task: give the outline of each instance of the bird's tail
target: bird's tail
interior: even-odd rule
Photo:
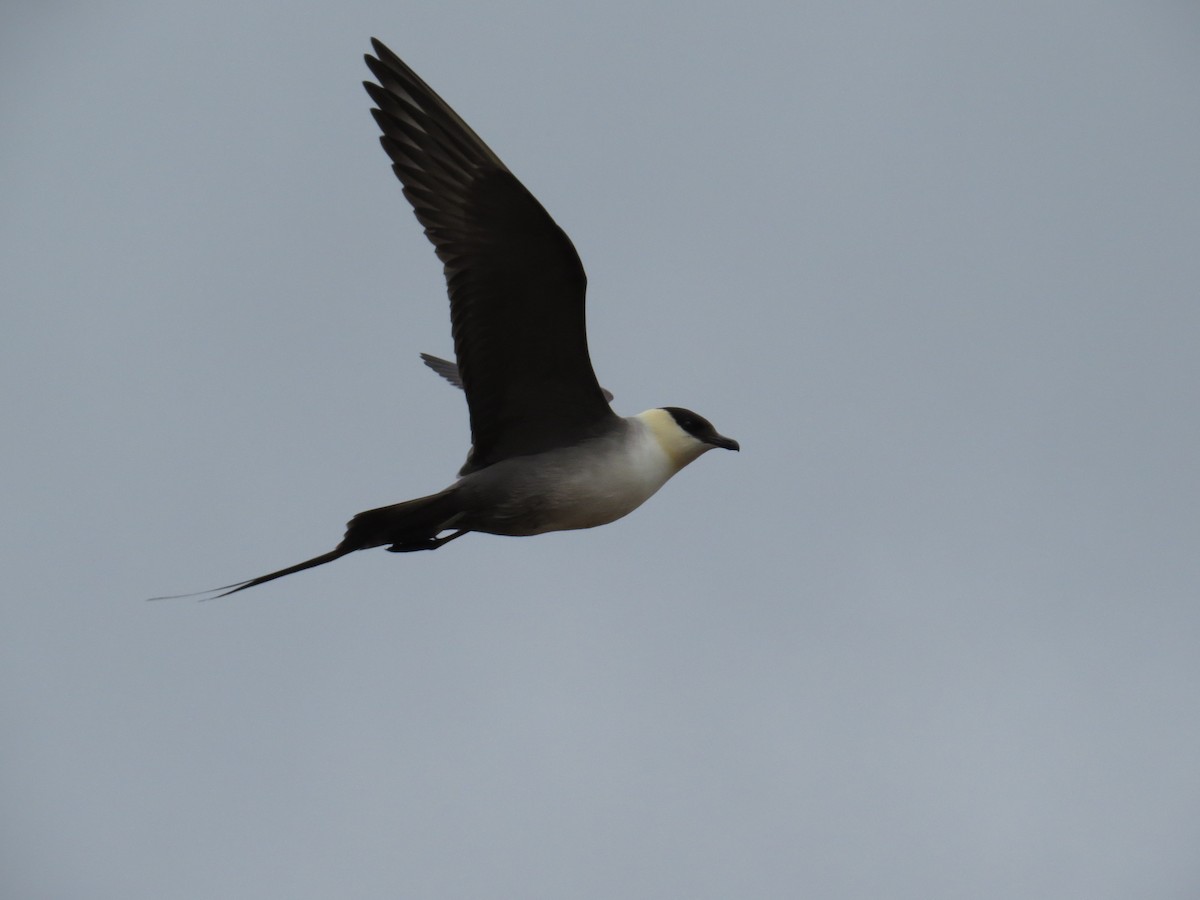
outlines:
[[[245,581],[194,593],[151,598],[157,600],[212,594],[214,600],[297,572],[323,565],[355,551],[390,544],[393,551],[435,549],[450,538],[437,540],[438,533],[454,526],[461,513],[455,488],[451,487],[437,494],[359,513],[350,520],[342,541],[331,551],[300,563]]]
[[[452,486],[436,494],[359,513],[350,520],[342,542],[337,549],[356,550],[392,544],[389,549],[400,551],[405,550],[432,549],[440,545],[435,540],[438,533],[455,526],[463,511],[456,487]]]

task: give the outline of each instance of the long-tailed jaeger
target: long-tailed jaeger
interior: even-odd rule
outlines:
[[[341,543],[325,554],[256,578],[212,590],[227,595],[366,549],[383,546],[394,552],[433,550],[470,532],[522,536],[603,525],[627,515],[654,494],[668,479],[711,448],[740,449],[736,440],[720,435],[706,418],[680,407],[654,408],[627,418],[615,414],[592,369],[585,329],[585,273],[574,246],[541,205],[453,109],[380,41],[372,40],[375,56],[364,57],[378,83],[364,82],[387,155],[420,224],[442,262],[449,295],[456,364],[427,356],[431,366],[464,389],[469,410],[472,447],[455,483],[437,493],[359,513],[350,520]]]

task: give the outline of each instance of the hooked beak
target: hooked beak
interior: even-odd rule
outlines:
[[[740,445],[736,440],[719,434],[709,439],[706,442],[715,447],[736,451],[740,451]]]

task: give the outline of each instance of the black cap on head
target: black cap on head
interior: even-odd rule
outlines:
[[[698,440],[716,447],[739,451],[740,447],[737,441],[719,434],[708,420],[696,413],[686,409],[677,407],[663,407],[669,413],[680,428]]]

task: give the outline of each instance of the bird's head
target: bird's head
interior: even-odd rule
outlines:
[[[712,448],[719,448],[737,451],[741,449],[737,441],[719,434],[709,421],[695,412],[677,407],[666,407],[646,411],[637,416],[647,425],[667,454],[668,454],[680,469]]]

